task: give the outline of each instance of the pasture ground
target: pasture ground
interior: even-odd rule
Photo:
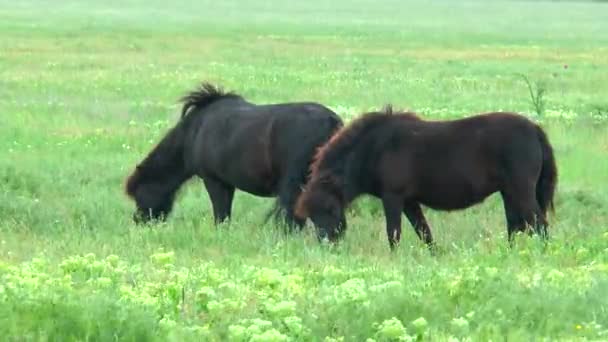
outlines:
[[[597,2],[399,1],[395,0],[219,1],[35,1],[0,1],[0,336],[9,340],[256,341],[312,340],[316,341],[463,340],[608,340],[608,124],[604,121],[608,116],[608,4]],[[130,220],[133,207],[121,190],[126,176],[177,118],[177,98],[203,80],[213,81],[256,102],[314,100],[330,106],[347,119],[390,102],[397,107],[415,110],[430,118],[447,118],[494,110],[519,110],[542,122],[554,147],[560,171],[555,216],[551,216],[551,245],[544,251],[535,239],[521,237],[513,250],[507,249],[502,203],[497,195],[472,209],[450,213],[425,211],[443,253],[431,257],[404,220],[402,244],[395,254],[388,250],[381,207],[376,199],[362,198],[351,207],[346,241],[334,249],[319,246],[310,230],[298,236],[283,237],[274,227],[260,224],[272,201],[237,192],[231,223],[217,229],[212,224],[210,204],[199,180],[190,182],[181,192],[172,217],[165,225],[154,228],[135,227]],[[526,85],[518,73],[546,85],[544,116],[537,117]]]

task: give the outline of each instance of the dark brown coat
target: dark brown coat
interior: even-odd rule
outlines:
[[[405,214],[421,239],[432,246],[433,240],[430,228],[421,210],[421,204],[437,210],[460,210],[479,203],[495,192],[501,192],[504,204],[510,241],[515,231],[524,230],[527,222],[546,237],[546,211],[552,204],[557,178],[557,171],[552,149],[543,130],[537,125],[523,116],[513,113],[488,113],[451,121],[428,121],[420,119],[413,113],[393,113],[390,107],[384,112],[368,113],[337,132],[318,152],[312,167],[311,179],[296,204],[295,215],[302,219],[310,217],[317,227],[320,236],[335,240],[344,232],[344,208],[361,194],[369,194],[382,200],[386,219],[386,228],[391,249],[401,238],[401,212]]]

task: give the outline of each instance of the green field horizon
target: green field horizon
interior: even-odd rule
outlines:
[[[599,341],[608,339],[608,107],[608,3],[588,1],[438,1],[354,0],[288,2],[273,0],[233,1],[55,1],[0,1],[0,336],[10,341],[450,341],[506,340]],[[210,201],[198,178],[183,186],[168,222],[154,227],[138,227],[130,220],[134,207],[122,190],[127,176],[179,118],[179,98],[206,80],[258,103],[316,101],[333,109],[348,123],[362,113],[391,105],[416,112],[426,119],[445,120],[493,111],[516,111],[539,123],[546,131],[555,152],[559,175],[554,214],[549,216],[550,243],[546,249],[534,237],[519,236],[515,248],[508,249],[504,209],[497,193],[476,207],[447,213],[423,208],[441,252],[431,256],[404,219],[401,246],[392,254],[387,244],[382,207],[376,198],[362,197],[349,207],[346,239],[335,248],[319,244],[310,225],[303,233],[287,236],[262,220],[274,201],[236,191],[231,222],[214,227]]]

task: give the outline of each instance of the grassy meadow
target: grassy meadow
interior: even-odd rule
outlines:
[[[0,336],[7,341],[450,341],[608,340],[608,3],[588,1],[438,1],[357,0],[147,1],[10,1],[0,0]],[[559,173],[555,215],[550,216],[550,244],[545,250],[535,238],[519,237],[515,248],[507,249],[504,211],[498,194],[470,209],[448,213],[424,209],[442,253],[431,257],[404,218],[402,242],[396,253],[389,252],[380,201],[361,197],[348,212],[349,227],[344,242],[333,248],[319,245],[311,229],[289,237],[262,221],[273,200],[236,192],[232,222],[215,228],[208,196],[197,179],[182,188],[170,220],[154,228],[136,227],[130,219],[134,206],[123,193],[124,179],[178,118],[178,98],[205,80],[221,85],[257,103],[308,100],[324,103],[347,120],[391,102],[395,107],[414,110],[426,118],[445,119],[498,110],[519,111],[542,123],[555,150]],[[521,74],[530,80],[531,92]]]

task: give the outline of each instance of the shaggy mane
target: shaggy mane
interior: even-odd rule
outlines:
[[[181,114],[182,119],[187,116],[191,109],[205,107],[220,99],[229,97],[236,98],[240,98],[240,95],[233,92],[225,92],[222,87],[215,86],[207,82],[204,82],[199,85],[198,89],[192,91],[181,97],[179,101],[183,103]]]
[[[125,184],[125,192],[130,198],[134,198],[138,186],[152,175],[156,175],[169,172],[165,170],[167,165],[171,165],[175,161],[171,158],[181,149],[182,141],[182,131],[180,125],[171,128],[163,138],[141,162],[136,165],[135,169],[129,176]]]
[[[386,122],[387,117],[399,116],[405,119],[412,119],[421,120],[414,112],[395,112],[391,104],[387,104],[382,111],[364,113],[358,118],[353,121],[350,125],[346,125],[335,133],[330,140],[319,148],[313,158],[310,169],[310,173],[311,179],[318,177],[321,166],[330,165],[345,155],[349,149],[353,146],[357,139],[368,131]]]
[[[140,182],[139,181],[141,177],[140,171],[139,170],[139,166],[136,166],[136,168],[134,172],[128,177],[126,182],[125,185],[125,191],[128,196],[129,197],[133,199],[134,199],[137,186]]]

